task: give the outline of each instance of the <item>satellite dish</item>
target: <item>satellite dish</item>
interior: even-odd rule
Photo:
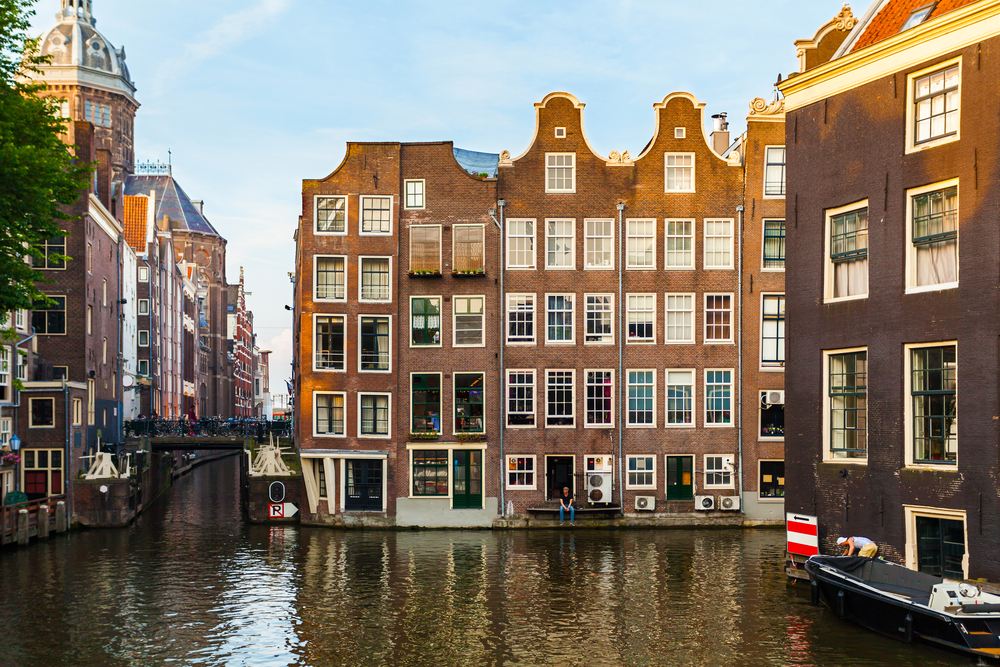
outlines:
[[[127,388],[132,386],[135,384],[135,380],[133,376],[126,374],[123,377],[123,386]]]

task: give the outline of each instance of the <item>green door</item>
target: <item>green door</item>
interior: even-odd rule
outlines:
[[[454,466],[453,473],[453,509],[482,509],[482,450],[454,450],[453,455]]]
[[[918,570],[932,575],[955,579],[964,579],[963,562],[965,551],[964,521],[916,516],[917,540],[917,554]]]
[[[693,500],[693,458],[689,456],[667,456],[667,500]]]

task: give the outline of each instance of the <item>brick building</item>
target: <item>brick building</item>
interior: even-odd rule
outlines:
[[[233,370],[231,377],[231,402],[233,406],[233,417],[253,417],[252,322],[253,316],[246,306],[246,296],[243,270],[241,266],[239,283],[227,286],[227,352],[228,362]]]

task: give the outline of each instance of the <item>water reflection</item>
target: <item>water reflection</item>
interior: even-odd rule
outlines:
[[[808,604],[808,590],[791,594],[778,568],[784,543],[780,532],[723,530],[475,532],[337,532],[326,528],[246,526],[240,518],[235,459],[201,468],[185,478],[134,527],[119,531],[85,531],[0,554],[0,623],[5,630],[0,665],[290,665],[316,667],[343,665],[969,665],[963,657],[905,645],[861,631]]]

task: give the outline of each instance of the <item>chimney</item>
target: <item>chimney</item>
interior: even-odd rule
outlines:
[[[204,213],[203,208],[203,200],[192,200],[192,204],[197,208],[199,213],[202,214]]]
[[[730,142],[730,137],[728,129],[728,124],[726,120],[727,115],[726,111],[712,116],[713,122],[713,131],[711,135],[713,149],[717,154],[722,155],[728,147]]]

